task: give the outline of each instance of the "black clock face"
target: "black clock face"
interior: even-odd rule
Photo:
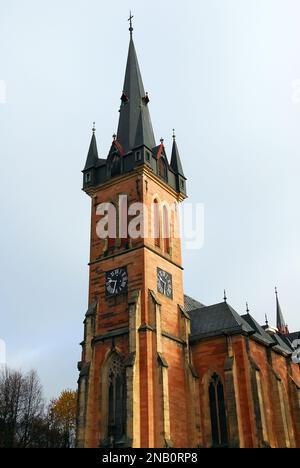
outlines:
[[[128,281],[127,267],[123,267],[119,268],[106,272],[106,295],[109,296],[114,296],[118,295],[127,291]]]
[[[171,274],[159,268],[157,268],[157,288],[159,293],[163,294],[167,297],[171,299],[173,298],[172,276]]]

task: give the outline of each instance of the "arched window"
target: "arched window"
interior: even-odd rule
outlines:
[[[224,390],[222,382],[219,376],[215,372],[210,380],[209,387],[209,394],[210,414],[211,420],[212,442],[214,447],[224,447],[228,446],[228,436],[226,416],[225,402],[224,395]]]
[[[158,173],[161,178],[166,181],[167,179],[167,167],[165,162],[163,158],[164,157],[160,157],[158,161]]]
[[[163,236],[164,250],[166,253],[170,253],[170,228],[169,215],[168,210],[166,206],[164,206],[163,209]]]
[[[126,378],[124,362],[123,358],[116,352],[112,354],[108,367],[108,421],[107,434],[112,446],[115,446],[126,434]]]
[[[160,247],[160,213],[159,204],[157,200],[154,200],[154,214],[153,212],[154,220],[153,226],[154,232],[154,238],[155,246]]]

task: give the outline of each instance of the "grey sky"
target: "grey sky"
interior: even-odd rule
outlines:
[[[157,141],[162,135],[170,154],[172,128],[175,127],[191,201],[205,203],[205,243],[202,250],[184,253],[185,291],[206,304],[222,301],[222,289],[227,288],[228,301],[239,313],[244,313],[246,299],[255,318],[262,322],[266,313],[273,322],[275,311],[274,285],[278,286],[282,308],[291,329],[300,329],[300,284],[299,158],[300,88],[299,22],[300,6],[299,0],[169,0],[100,2],[92,0],[78,1],[0,0],[0,80],[7,88],[6,103],[0,103],[1,242],[0,299],[1,322],[0,335],[7,343],[9,364],[26,369],[35,366],[41,376],[48,396],[56,395],[64,387],[76,388],[76,364],[80,357],[79,343],[83,332],[82,322],[87,306],[90,201],[81,190],[81,174],[90,141],[92,122],[96,120],[98,147],[102,157],[106,156],[117,125],[119,101],[122,89],[129,36],[126,20],[130,7],[134,14],[134,37],[145,86],[150,96],[150,111]]]

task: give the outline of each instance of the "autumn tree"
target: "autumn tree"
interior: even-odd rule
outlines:
[[[60,446],[66,448],[74,447],[75,443],[76,420],[77,404],[77,392],[70,390],[64,390],[57,399],[52,400],[50,404],[49,411],[49,415],[51,423],[51,429],[58,431],[61,435],[61,442]]]

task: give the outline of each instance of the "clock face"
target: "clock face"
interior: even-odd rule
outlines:
[[[171,274],[159,268],[157,268],[157,288],[159,293],[163,294],[167,297],[171,299],[173,298],[172,276]]]
[[[128,281],[127,267],[123,267],[119,268],[106,272],[106,295],[109,296],[115,296],[123,293],[127,291]]]

